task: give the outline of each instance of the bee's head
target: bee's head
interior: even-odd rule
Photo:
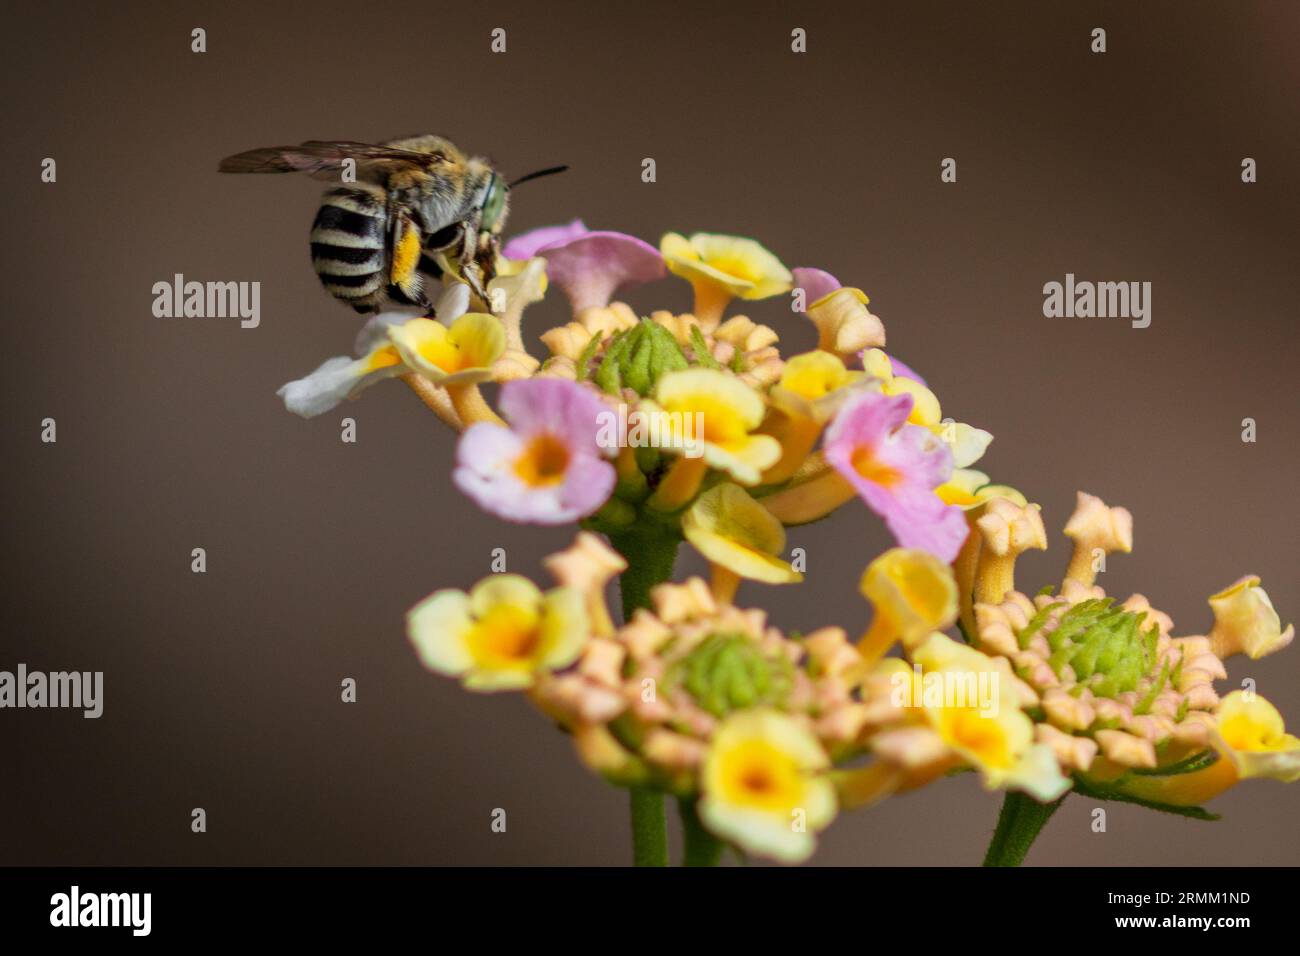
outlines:
[[[507,203],[508,187],[504,181],[497,173],[492,172],[483,196],[481,210],[481,228],[494,234],[499,233],[504,225],[507,211]]]

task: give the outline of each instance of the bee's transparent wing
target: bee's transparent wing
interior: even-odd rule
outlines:
[[[351,141],[308,141],[296,146],[280,146],[255,149],[227,157],[219,163],[219,171],[229,173],[282,173],[301,172],[322,179],[336,179],[345,159],[355,159],[358,180],[382,181],[394,172],[404,169],[428,170],[449,160],[441,152],[419,152]]]

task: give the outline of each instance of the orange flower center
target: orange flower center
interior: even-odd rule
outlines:
[[[757,795],[763,795],[774,788],[775,782],[765,767],[750,767],[744,773],[741,780],[741,784],[744,788]]]
[[[861,446],[854,451],[851,460],[852,466],[861,476],[876,484],[889,488],[900,482],[902,478],[901,473],[895,469],[878,461],[874,456],[873,449],[868,446]]]
[[[478,659],[499,667],[520,664],[531,660],[538,650],[541,643],[541,629],[535,617],[508,606],[499,606],[491,609],[477,622],[471,640]]]
[[[514,469],[517,476],[526,484],[532,487],[547,487],[558,483],[563,480],[569,463],[570,455],[567,446],[553,435],[543,433],[530,440],[523,453],[515,462]]]

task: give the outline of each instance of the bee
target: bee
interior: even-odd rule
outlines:
[[[500,234],[508,214],[510,186],[567,168],[562,166],[537,171],[507,184],[485,158],[467,156],[449,141],[436,135],[423,135],[374,144],[346,141],[309,141],[297,146],[263,147],[222,159],[220,173],[269,173],[302,172],[319,179],[340,180],[348,160],[355,179],[325,191],[310,233],[312,263],[326,291],[361,314],[376,313],[389,306],[412,306],[433,313],[424,285],[450,271],[464,279],[473,294],[490,308],[486,287],[495,274]]]

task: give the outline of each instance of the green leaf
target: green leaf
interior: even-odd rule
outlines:
[[[1101,800],[1128,803],[1171,814],[1199,820],[1212,821],[1220,819],[1220,815],[1211,813],[1200,806],[1176,806],[1143,799],[1104,786],[1091,784],[1076,775],[1075,780],[1075,790],[1080,794]]]
[[[1136,768],[1130,771],[1132,774],[1147,776],[1172,776],[1196,772],[1207,768],[1217,762],[1219,755],[1210,749],[1193,755],[1166,767],[1156,768]]]

